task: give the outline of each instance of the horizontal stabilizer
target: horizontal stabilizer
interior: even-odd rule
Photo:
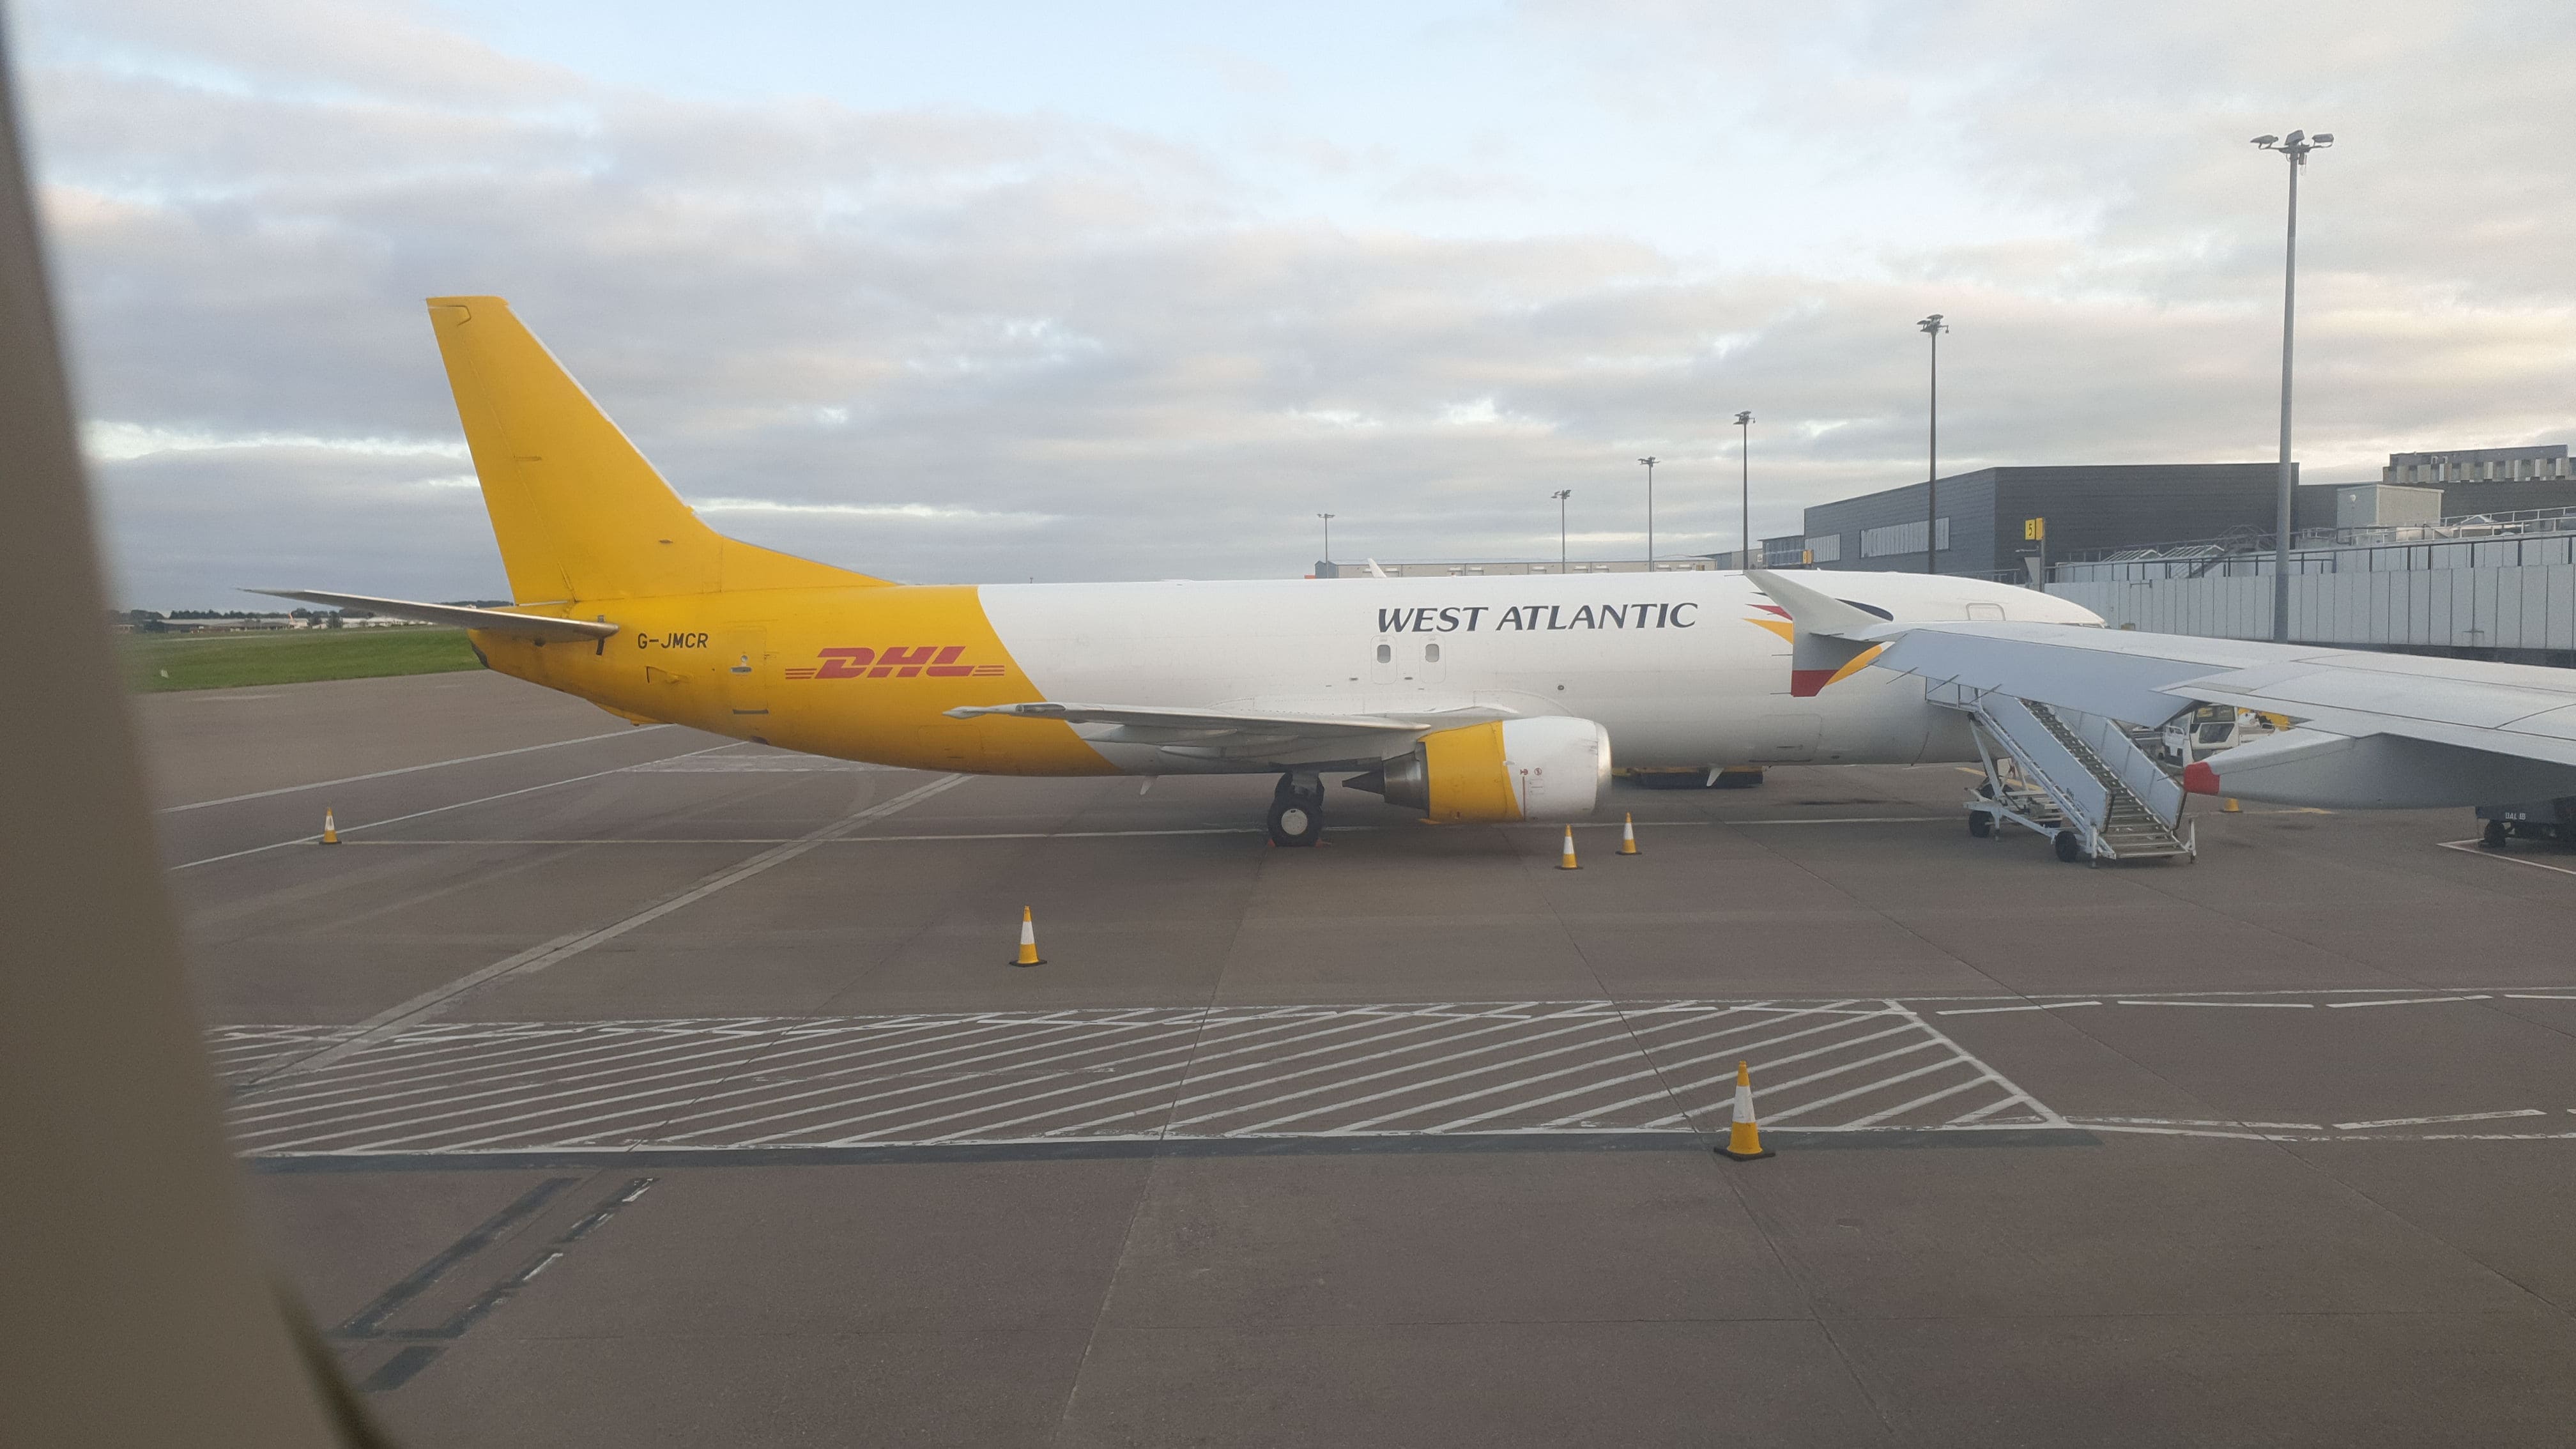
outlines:
[[[545,617],[469,606],[427,603],[331,592],[252,589],[247,592],[430,623],[442,624],[543,641],[600,640],[620,632],[618,625],[606,622]]]

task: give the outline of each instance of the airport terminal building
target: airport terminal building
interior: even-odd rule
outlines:
[[[2046,553],[2052,562],[2203,540],[2270,538],[2276,525],[2278,464],[2269,462],[1995,467],[1943,477],[1936,486],[1938,572],[2021,580],[2040,545],[2025,539],[2026,520],[2046,519]],[[2565,444],[2393,454],[2376,484],[2298,484],[2294,498],[2294,527],[2303,532],[2509,514],[2576,506],[2576,465]],[[1926,571],[1926,485],[1912,483],[1805,509],[1803,533],[1764,540],[1764,563],[1774,567],[1812,566],[1830,570]]]
[[[2270,529],[2278,464],[2250,463],[1993,467],[1943,478],[1936,483],[1939,572],[1984,577],[2020,573],[2020,556],[2037,548],[2023,540],[2024,519],[2045,517],[2051,555],[2124,547],[2177,538],[2216,537],[2241,526]],[[1803,535],[1766,541],[1765,561],[1781,567],[1809,561],[1820,569],[1925,572],[1926,484],[1914,483],[1807,508]]]

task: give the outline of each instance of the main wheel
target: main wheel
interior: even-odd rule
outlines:
[[[2506,848],[2511,832],[2506,822],[2502,820],[2490,820],[2485,823],[2481,836],[2481,845],[2487,850],[2500,850]]]
[[[2058,860],[2067,863],[2084,863],[2090,858],[2078,834],[2071,830],[2059,830],[2054,837],[2054,851]]]
[[[1979,810],[1969,810],[1968,815],[1968,832],[1972,837],[1987,838],[1993,834],[1995,823],[1994,817],[1990,813]]]
[[[1267,818],[1268,832],[1273,843],[1280,846],[1313,846],[1319,842],[1323,829],[1323,814],[1319,803],[1301,797],[1283,795],[1272,802]]]

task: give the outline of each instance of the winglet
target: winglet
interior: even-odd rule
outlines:
[[[1790,614],[1801,633],[1811,632],[1866,642],[1881,642],[1891,630],[1888,620],[1768,570],[1748,569],[1745,575]]]
[[[1790,615],[1794,628],[1790,694],[1798,698],[1813,697],[1834,681],[1863,666],[1885,641],[1904,632],[1903,627],[1769,570],[1749,569],[1746,576]]]

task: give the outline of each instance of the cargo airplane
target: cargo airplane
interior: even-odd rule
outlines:
[[[898,584],[721,537],[697,518],[500,297],[441,297],[427,304],[515,602],[503,611],[307,590],[262,592],[464,627],[487,667],[583,698],[629,721],[675,723],[801,752],[917,769],[1031,776],[1277,774],[1267,829],[1279,845],[1313,845],[1323,833],[1325,773],[1439,822],[1558,821],[1590,815],[1602,801],[1614,754],[1626,766],[1973,761],[1980,757],[1966,715],[1929,699],[1926,674],[1895,668],[1906,652],[1978,650],[1968,667],[2009,674],[2030,698],[2049,698],[2052,676],[2079,693],[2141,660],[2142,635],[2106,632],[2086,609],[2026,588],[1949,576],[1685,571],[1591,575],[980,586]],[[2156,694],[2201,671],[2156,655],[2123,704],[2148,695],[2160,721],[2192,700]],[[2191,639],[2183,652],[2235,660],[2271,647]]]

